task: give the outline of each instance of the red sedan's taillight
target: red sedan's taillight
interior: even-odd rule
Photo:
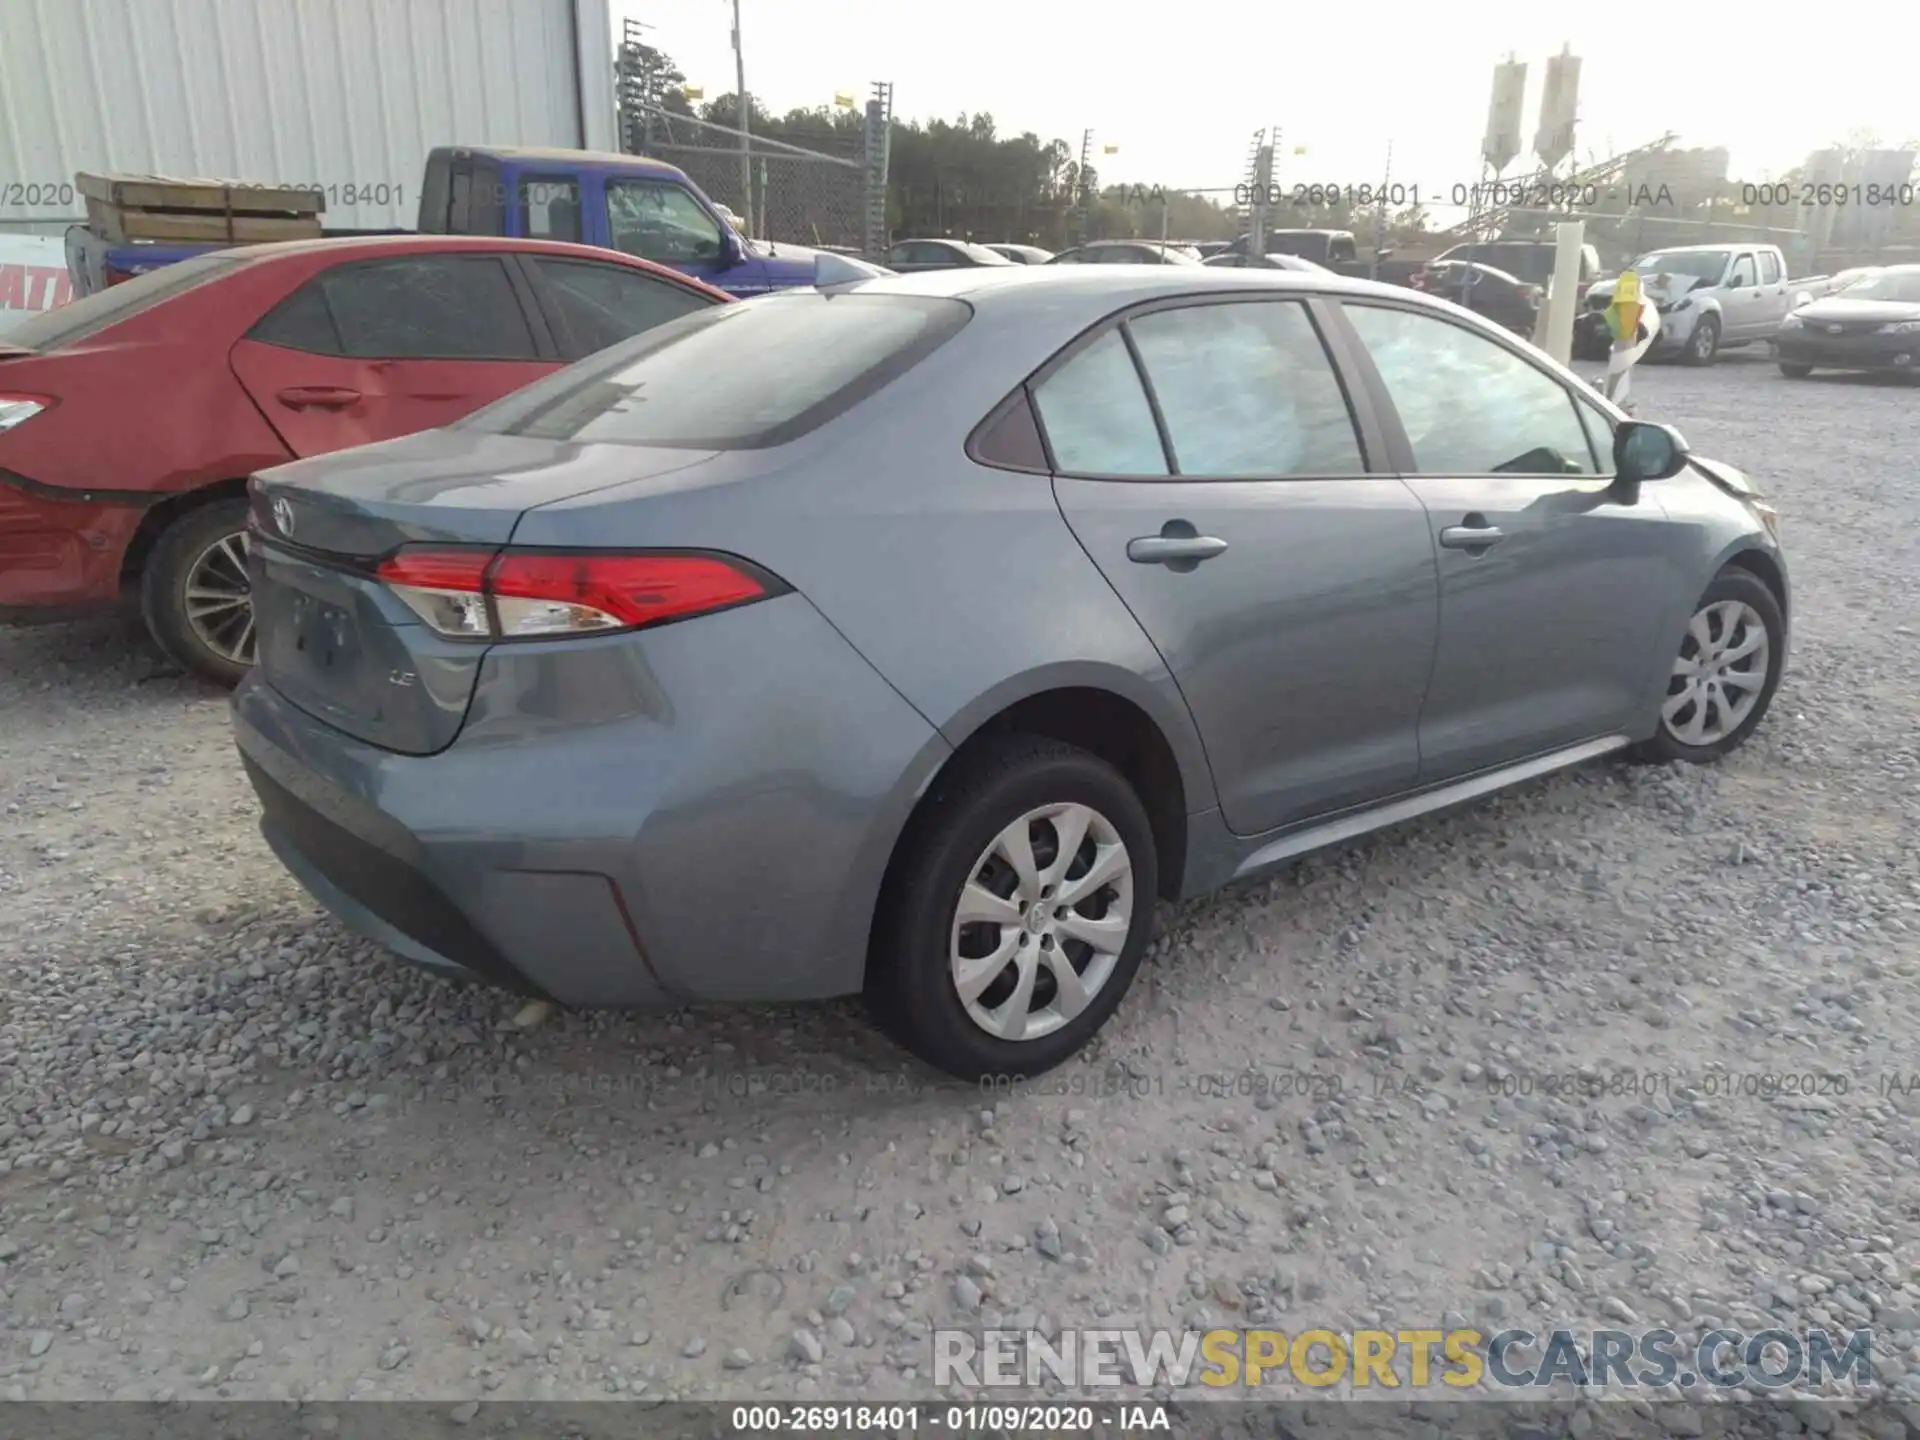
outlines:
[[[43,412],[55,403],[50,397],[15,393],[0,392],[0,432],[5,432]]]
[[[407,545],[380,563],[375,572],[432,630],[449,637],[479,639],[555,637],[635,629],[736,606],[779,593],[779,583],[743,563],[719,555],[661,552],[501,551]]]

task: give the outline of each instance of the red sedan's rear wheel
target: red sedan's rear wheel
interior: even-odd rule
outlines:
[[[254,662],[256,637],[253,606],[246,562],[246,501],[232,498],[197,507],[176,519],[161,535],[140,577],[142,613],[153,639],[170,658],[195,675],[228,687],[237,684]]]

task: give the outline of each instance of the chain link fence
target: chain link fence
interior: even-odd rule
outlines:
[[[642,117],[633,151],[680,167],[716,203],[727,206],[758,239],[861,251],[867,249],[868,169],[863,129],[826,135],[816,142],[832,148],[817,150],[758,135],[744,136],[736,129],[689,117],[656,110]]]
[[[680,167],[713,201],[731,211],[750,238],[874,255],[884,250],[892,94],[890,85],[876,85],[862,112],[849,108],[792,115],[763,125],[759,134],[693,115],[684,103],[670,104],[664,76],[658,73],[656,55],[638,42],[638,25],[629,20],[627,37],[620,50],[618,87],[623,149]]]

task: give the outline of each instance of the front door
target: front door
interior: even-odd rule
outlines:
[[[1368,472],[1353,416],[1306,303],[1239,299],[1228,303],[1182,303],[1137,314],[1080,349],[1035,387],[1035,406],[1051,448],[1061,509],[1083,546],[1154,642],[1188,702],[1210,760],[1225,820],[1236,834],[1254,835],[1406,789],[1418,774],[1417,719],[1432,657],[1437,615],[1433,554],[1422,506],[1400,479]],[[1150,403],[1128,341],[1153,390]]]
[[[503,257],[466,252],[344,262],[317,273],[261,319],[229,354],[233,372],[290,449],[303,458],[446,425],[557,368],[557,355],[524,284]]]
[[[706,209],[685,186],[667,179],[608,177],[588,191],[599,190],[599,211],[596,228],[604,225],[606,247],[660,264],[739,295],[766,289],[764,270],[749,253],[741,265],[727,266],[722,221]]]
[[[1440,583],[1440,621],[1432,677],[1419,723],[1422,783],[1438,782],[1642,724],[1647,691],[1647,656],[1660,653],[1657,629],[1684,579],[1661,549],[1667,521],[1650,486],[1629,506],[1616,498],[1601,411],[1588,426],[1568,385],[1505,344],[1446,318],[1386,304],[1347,302],[1342,307],[1376,368],[1404,438],[1407,482],[1427,509]]]

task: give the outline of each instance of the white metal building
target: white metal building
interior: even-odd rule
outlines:
[[[73,186],[75,171],[114,171],[318,186],[326,192],[326,225],[380,230],[414,225],[425,156],[433,146],[511,144],[618,150],[610,0],[0,0],[0,234],[59,234],[86,211]]]

